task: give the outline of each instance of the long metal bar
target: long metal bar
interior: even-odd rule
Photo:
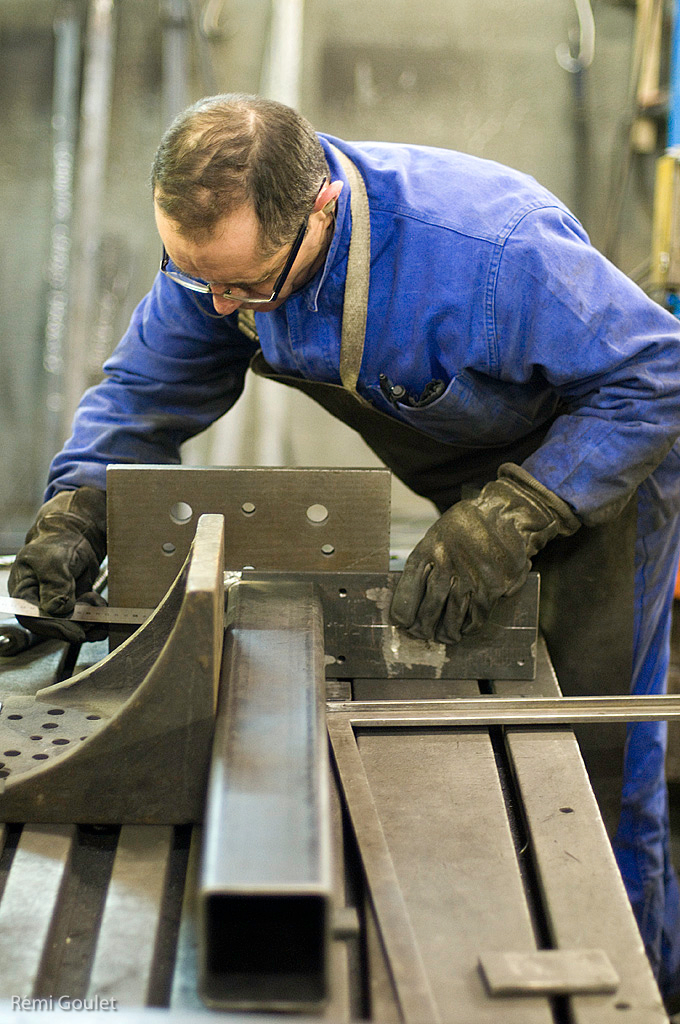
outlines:
[[[191,838],[184,887],[170,996],[170,1010],[184,1013],[205,1009],[198,995],[196,983],[198,970],[197,892],[201,842],[201,826],[193,826]]]
[[[353,730],[346,718],[329,717],[327,724],[335,761],[350,815],[359,840],[363,865],[369,881],[370,893],[401,1014],[405,1024],[416,1024],[426,1021],[436,1024],[441,1018],[432,994],[403,895],[357,747]]]
[[[200,986],[204,999],[211,1007],[237,1009],[315,1009],[327,998],[331,891],[328,755],[324,716],[323,624],[320,601],[311,585],[279,583],[238,583],[229,589],[222,697],[218,713],[204,823],[204,842],[198,897],[200,920]]]
[[[455,698],[447,700],[398,701],[331,701],[326,705],[329,713],[345,713],[354,725],[366,727],[423,725],[472,726],[476,727],[498,725],[546,726],[587,722],[608,723],[633,721],[680,720],[680,697],[676,695],[653,696],[551,697],[507,697]]]

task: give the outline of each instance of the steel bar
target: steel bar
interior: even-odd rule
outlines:
[[[143,1006],[149,1003],[173,841],[174,831],[170,826],[124,826],[121,830],[109,885],[90,978],[88,995],[115,999],[117,1004],[124,1006]]]
[[[659,695],[653,696],[560,697],[505,697],[455,698],[448,700],[397,701],[328,701],[327,708],[330,714],[344,713],[354,725],[365,727],[405,727],[419,725],[466,726],[477,727],[499,725],[539,726],[566,725],[583,722],[609,723],[635,721],[680,720],[680,695]]]
[[[14,855],[0,905],[0,997],[31,997],[39,994],[40,976],[69,869],[75,836],[75,827],[71,825],[47,826],[25,826]]]
[[[196,1010],[206,1010],[197,993],[198,959],[197,893],[201,840],[201,826],[194,826],[191,837],[179,926],[170,996],[170,1006],[172,1010],[184,1013]]]
[[[352,976],[350,946],[354,963],[358,963],[359,954],[360,928],[356,909],[352,902],[352,896],[349,885],[344,836],[343,809],[338,785],[332,784],[330,788],[330,806],[332,845],[333,905],[333,932],[330,950],[330,989],[324,1017],[335,1022],[349,1022],[358,1018],[361,998],[359,979]]]
[[[324,726],[323,624],[319,601],[310,585],[239,583],[229,588],[222,696],[218,712],[204,824],[204,846],[199,884],[200,944],[200,990],[206,1002],[215,1008],[313,1009],[326,999],[328,987],[331,880],[327,743]]]
[[[330,718],[327,724],[335,762],[347,805],[359,843],[364,869],[368,877],[370,892],[400,1009],[405,1024],[427,1021],[436,1024],[441,1018],[434,1000],[389,850],[356,744],[354,733],[346,719]]]

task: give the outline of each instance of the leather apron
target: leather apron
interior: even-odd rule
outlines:
[[[471,448],[441,442],[370,405],[356,390],[364,347],[370,268],[370,234],[368,200],[361,175],[346,155],[333,147],[350,183],[352,228],[343,309],[340,368],[342,385],[323,383],[275,372],[259,350],[249,366],[256,375],[280,382],[303,392],[358,433],[387,467],[414,492],[431,500],[440,512],[496,476],[497,467],[508,460],[520,464],[541,444],[552,420],[518,441],[495,447]],[[562,691],[568,695],[612,694],[629,692],[632,670],[634,596],[634,555],[637,503],[633,499],[616,519],[605,525],[580,529],[572,537],[555,539],[534,560],[534,568],[541,573],[540,623]],[[596,725],[579,725],[577,734],[608,829],[612,836],[618,820],[626,726],[609,724],[605,730]],[[246,316],[243,329],[252,336],[254,321]]]

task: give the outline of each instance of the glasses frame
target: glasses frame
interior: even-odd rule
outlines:
[[[310,212],[301,224],[283,268],[275,281],[271,295],[266,298],[253,298],[233,294],[231,290],[227,289],[222,292],[214,292],[209,284],[198,280],[194,280],[178,271],[167,270],[170,259],[164,245],[162,247],[162,255],[160,265],[160,272],[173,281],[190,290],[203,294],[214,295],[223,299],[227,299],[251,306],[258,306],[270,304],[277,300],[290,272],[301,247],[307,230]],[[324,178],[317,194],[317,199],[323,189],[327,179]]]

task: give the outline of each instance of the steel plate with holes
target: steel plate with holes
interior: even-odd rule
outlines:
[[[102,722],[108,719],[108,715],[90,712],[75,708],[62,708],[56,696],[52,706],[47,702],[38,702],[32,697],[10,696],[4,701],[0,721],[0,778],[6,778],[11,774],[18,776],[42,763],[70,752],[72,747],[84,741],[101,727]]]
[[[323,570],[385,571],[389,568],[390,472],[382,469],[197,468],[168,466],[109,466],[107,473],[107,496],[109,568],[109,603],[114,606],[151,606],[157,603],[172,583],[188,551],[200,513],[222,513],[226,520],[225,566],[231,570],[251,566],[258,570],[316,571]]]

